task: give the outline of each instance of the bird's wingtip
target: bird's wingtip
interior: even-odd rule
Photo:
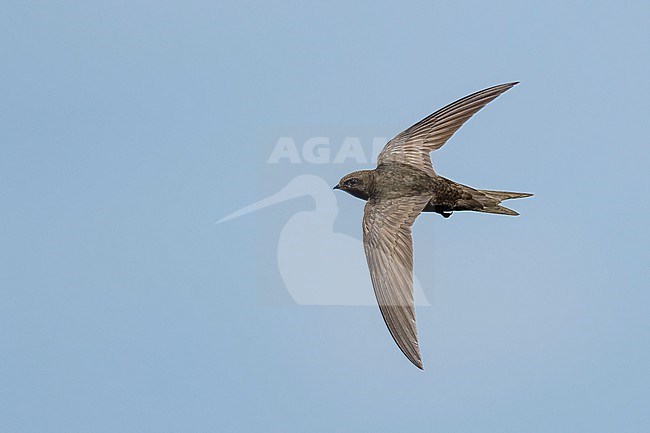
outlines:
[[[519,81],[514,81],[512,82],[508,82],[496,85],[495,85],[489,89],[491,89],[500,92],[498,93],[502,93],[510,89],[520,83]]]
[[[406,355],[410,362],[414,365],[420,370],[424,370],[423,365],[423,363],[419,351],[415,356],[411,354],[410,355]]]

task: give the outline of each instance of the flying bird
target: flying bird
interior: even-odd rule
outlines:
[[[472,211],[515,216],[519,213],[499,204],[505,200],[528,197],[533,194],[475,189],[452,181],[436,174],[430,158],[430,152],[441,148],[448,140],[469,118],[494,99],[518,83],[512,82],[491,87],[472,94],[454,102],[435,112],[397,135],[387,143],[378,156],[377,167],[373,170],[356,171],[343,177],[335,187],[367,202],[363,214],[363,243],[374,292],[384,320],[393,338],[406,357],[418,368],[423,369],[417,334],[413,295],[413,251],[411,226],[421,212],[435,212],[448,219],[454,211]]]

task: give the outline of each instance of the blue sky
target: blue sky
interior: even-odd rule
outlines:
[[[650,314],[648,229],[650,142],[647,125],[650,66],[647,43],[650,8],[646,2],[411,2],[381,6],[372,2],[284,3],[200,2],[8,2],[0,19],[0,408],[1,431],[13,432],[349,432],[556,432],[560,431],[635,432],[650,429]],[[484,87],[515,80],[522,82],[468,122],[433,158],[438,173],[474,187],[533,192],[535,197],[512,204],[522,215],[517,219],[483,214],[423,215],[414,226],[416,272],[432,305],[417,310],[425,371],[414,369],[393,344],[375,306],[299,305],[289,296],[278,267],[278,239],[288,220],[315,207],[307,194],[215,226],[218,219],[280,190],[298,175],[315,175],[333,185],[347,172],[373,165],[352,160],[341,163],[266,163],[280,136],[292,136],[300,148],[309,137],[328,136],[333,155],[346,137],[358,137],[367,150],[372,137],[389,137],[443,105]],[[362,202],[338,193],[335,232],[359,239]],[[323,254],[316,263],[344,280],[355,275],[337,274],[333,258]]]

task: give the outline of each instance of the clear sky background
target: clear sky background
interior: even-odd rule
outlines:
[[[648,53],[650,7],[646,1],[481,2],[471,1],[280,3],[167,1],[64,2],[4,1],[0,23],[0,431],[9,433],[132,432],[576,432],[637,432],[650,430],[650,240],[648,236],[650,152],[648,127],[650,60]],[[279,135],[391,136],[447,103],[487,86],[514,80],[523,82],[472,118],[433,159],[439,173],[474,187],[533,192],[535,197],[511,205],[523,214],[516,218],[480,214],[424,215],[414,224],[415,267],[433,305],[417,310],[425,371],[412,367],[392,342],[376,307],[301,306],[291,302],[278,275],[273,247],[287,218],[314,206],[306,196],[215,226],[215,220],[279,190],[298,174],[317,174],[333,186],[343,174],[370,164],[265,164]],[[362,202],[339,193],[336,229],[359,239]]]

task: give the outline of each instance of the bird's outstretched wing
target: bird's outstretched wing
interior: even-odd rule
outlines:
[[[431,196],[413,196],[391,199],[370,199],[365,206],[363,221],[363,238],[365,252],[376,297],[384,320],[393,338],[401,350],[413,364],[422,370],[422,363],[418,344],[413,295],[413,251],[411,231],[412,224],[431,198]]]
[[[491,87],[472,94],[454,102],[437,111],[400,133],[388,142],[379,155],[377,163],[399,162],[408,164],[432,174],[434,173],[429,153],[443,146],[450,137],[473,115],[490,102],[518,83],[514,82]]]

